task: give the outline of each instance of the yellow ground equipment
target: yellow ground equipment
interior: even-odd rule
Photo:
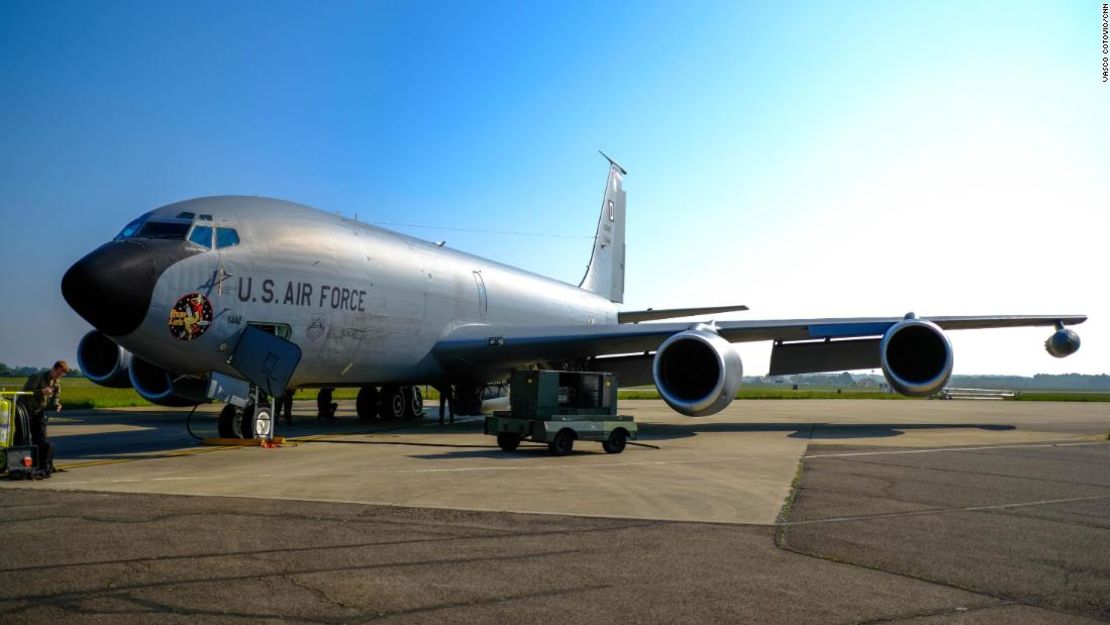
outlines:
[[[27,421],[26,411],[21,409],[18,400],[19,396],[32,394],[24,391],[0,391],[0,464],[0,475],[5,473],[10,477],[23,477],[28,478],[49,477],[48,471],[43,476],[43,471],[35,462],[36,448],[30,445],[29,423]]]

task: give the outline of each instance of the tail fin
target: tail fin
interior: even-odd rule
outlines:
[[[628,174],[621,166],[603,153],[601,154],[610,162],[610,169],[604,195],[591,258],[585,275],[579,287],[616,303],[623,303],[625,263],[625,193],[622,187],[623,176]]]

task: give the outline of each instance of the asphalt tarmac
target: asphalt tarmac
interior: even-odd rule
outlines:
[[[696,421],[669,414],[655,402],[626,402],[643,427],[645,446],[612,457],[584,446],[567,458],[549,458],[541,447],[504,455],[470,422],[442,429],[434,424],[297,424],[306,435],[295,449],[210,451],[168,443],[182,415],[72,415],[57,439],[67,471],[45,482],[1,483],[0,623],[232,623],[493,622],[582,623],[1082,623],[1110,621],[1110,412],[1104,404],[1086,405],[980,402],[740,402],[718,417]],[[108,433],[147,432],[148,444],[129,434],[122,443],[94,445]]]

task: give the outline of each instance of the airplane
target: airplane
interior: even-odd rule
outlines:
[[[220,435],[250,438],[270,433],[264,401],[296,388],[359,387],[356,411],[360,419],[413,417],[422,414],[423,400],[416,385],[436,387],[459,415],[480,413],[483,387],[505,380],[515,368],[537,368],[616,372],[622,386],[654,384],[664,402],[688,417],[714,414],[731,404],[744,372],[734,342],[773,341],[769,375],[881,368],[892,389],[909,396],[927,396],[943,388],[952,372],[954,351],[944,331],[1025,326],[1054,327],[1044,347],[1053,357],[1066,357],[1080,348],[1080,338],[1068,326],[1085,322],[1084,315],[917,316],[778,320],[660,321],[748,309],[740,306],[624,311],[626,170],[602,152],[609,165],[590,261],[581,282],[576,286],[362,222],[287,201],[253,196],[201,197],[167,205],[138,216],[115,237],[76,262],[63,276],[60,288],[67,303],[95,328],[80,340],[77,362],[87,378],[101,385],[132,388],[155,404],[183,406],[219,399],[227,402],[219,417]]]

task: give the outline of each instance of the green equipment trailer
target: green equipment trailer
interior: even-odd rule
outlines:
[[[617,414],[617,379],[614,373],[541,370],[513,371],[510,384],[510,411],[497,412],[485,419],[485,433],[497,437],[498,444],[503,451],[514,451],[523,440],[547,443],[550,453],[557,456],[568,455],[577,440],[600,441],[605,453],[622,453],[628,440],[637,438],[637,426],[631,416]]]

